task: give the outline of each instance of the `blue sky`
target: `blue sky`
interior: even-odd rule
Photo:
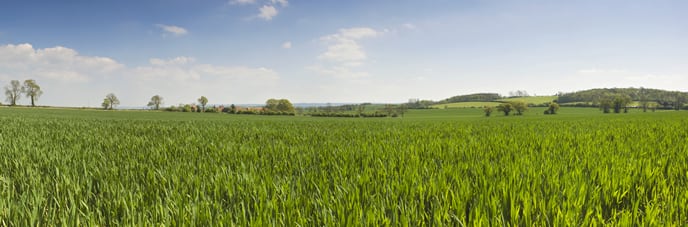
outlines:
[[[287,98],[295,102],[403,102],[411,98],[438,100],[460,94],[525,90],[531,94],[544,95],[601,87],[646,87],[687,91],[688,82],[688,1],[652,0],[582,0],[578,1],[498,0],[394,0],[309,1],[291,0],[172,0],[110,1],[68,0],[64,1],[7,0],[0,2],[0,83],[7,85],[10,80],[35,79],[45,92],[37,104],[63,106],[98,106],[107,93],[114,92],[124,106],[144,106],[153,95],[163,95],[166,106],[193,102],[203,94],[213,103],[261,103],[270,98]],[[28,99],[22,99],[20,104],[28,104]]]

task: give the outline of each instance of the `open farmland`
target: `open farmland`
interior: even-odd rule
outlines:
[[[450,110],[411,110],[404,118],[352,119],[186,113],[0,108],[0,225],[21,226],[50,225],[199,225],[203,226],[232,225],[342,226],[359,225],[493,225],[558,226],[603,224],[663,226],[688,225],[688,113],[681,111],[604,115],[595,109],[567,114],[548,116],[531,114],[521,117],[482,117],[480,109]]]

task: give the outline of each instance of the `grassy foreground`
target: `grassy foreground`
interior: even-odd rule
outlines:
[[[0,108],[0,225],[21,226],[50,225],[235,225],[339,226],[362,225],[493,225],[560,226],[601,224],[667,226],[688,225],[688,112],[668,112],[603,115],[592,109],[562,109],[561,114],[553,116],[536,115],[537,109],[522,117],[482,117],[480,109],[411,111],[402,119],[346,119],[182,113]]]

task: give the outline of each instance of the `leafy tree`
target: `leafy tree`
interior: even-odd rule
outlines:
[[[22,92],[22,88],[20,82],[17,80],[11,80],[10,85],[5,87],[5,93],[7,97],[6,100],[11,104],[9,105],[13,106],[17,105],[17,101],[18,101]]]
[[[268,99],[266,102],[265,110],[269,112],[279,112],[294,113],[295,109],[292,103],[287,99]]]
[[[522,101],[512,101],[511,104],[513,108],[516,112],[516,115],[522,115],[523,113],[524,112],[528,110],[528,107],[526,103]]]
[[[556,114],[556,113],[559,109],[560,107],[558,103],[554,102],[552,102],[551,104],[550,102],[548,109],[545,111],[549,114]]]
[[[492,112],[494,111],[494,107],[490,106],[485,106],[483,110],[485,114],[486,117],[490,117]]]
[[[155,110],[159,110],[159,109],[163,102],[163,98],[161,96],[157,95],[156,95],[152,97],[148,104],[147,106],[148,106],[154,109]]]
[[[110,109],[110,110],[114,109],[115,106],[120,104],[120,102],[114,93],[110,93],[108,94],[107,94],[102,104],[101,104],[103,108],[107,110]]]
[[[285,99],[282,99],[278,100],[277,110],[281,112],[286,112],[293,113],[295,109],[293,105],[289,100]]]
[[[498,111],[504,112],[505,116],[509,116],[509,113],[514,109],[511,103],[503,103],[497,106],[497,108]]]
[[[100,105],[105,109],[103,110],[108,110],[110,107],[111,102],[110,101],[110,100],[106,98],[102,101],[104,102]]]
[[[25,94],[27,98],[30,98],[31,102],[31,106],[33,107],[35,106],[35,102],[43,93],[39,85],[33,79],[29,79],[24,81],[24,86],[23,84],[22,90]]]
[[[205,112],[205,106],[207,105],[208,101],[208,99],[204,96],[202,96],[197,100],[201,106],[201,112]]]
[[[357,112],[360,117],[364,112],[367,105],[366,103],[361,103],[363,104],[359,104],[357,107]]]
[[[614,113],[620,113],[622,108],[625,108],[631,101],[631,97],[627,95],[623,94],[616,94],[618,95],[614,95],[613,100]]]
[[[601,98],[599,102],[600,108],[603,112],[604,113],[610,113],[610,110],[613,104],[613,102],[611,99],[607,98]]]

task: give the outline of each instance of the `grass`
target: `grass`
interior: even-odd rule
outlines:
[[[508,98],[496,100],[495,102],[459,102],[453,103],[432,105],[431,107],[439,109],[448,108],[481,108],[487,106],[496,106],[504,102],[517,101],[521,101],[525,102],[529,104],[538,104],[549,103],[556,99],[556,96],[531,96],[527,97]]]
[[[198,225],[207,226],[230,225],[330,226],[389,225],[519,225],[523,226],[614,225],[680,226],[688,223],[688,174],[687,111],[667,111],[646,114],[635,109],[627,114],[602,114],[595,108],[562,108],[558,115],[542,115],[541,109],[533,108],[523,116],[502,116],[495,112],[493,117],[484,117],[478,108],[411,110],[402,118],[324,118],[157,112],[11,108],[0,108],[0,226],[66,225]]]
[[[431,108],[436,108],[440,109],[447,108],[481,108],[485,106],[496,106],[500,104],[499,102],[456,102],[458,103],[454,103],[442,104],[432,105]]]
[[[538,104],[549,103],[557,99],[557,96],[530,96],[528,97],[508,98],[497,100],[500,101],[506,102],[511,101],[521,101],[525,102],[529,104]]]

